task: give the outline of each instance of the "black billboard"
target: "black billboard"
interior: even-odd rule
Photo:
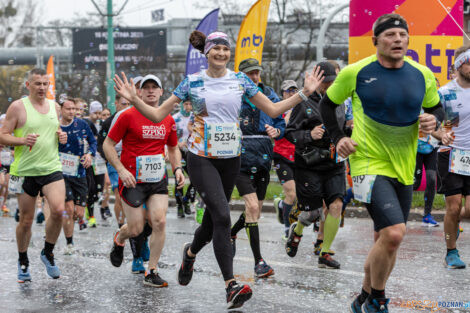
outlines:
[[[157,69],[166,67],[167,42],[166,39],[166,29],[160,28],[116,28],[113,33],[114,41],[114,50],[116,70],[129,68],[142,69],[148,68]],[[75,69],[94,69],[105,70],[107,58],[107,29],[103,28],[78,28],[73,30],[73,63]]]

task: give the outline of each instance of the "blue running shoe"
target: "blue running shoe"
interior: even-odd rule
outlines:
[[[141,257],[134,259],[132,263],[132,273],[135,274],[145,273],[145,268],[143,264],[143,260],[142,257]]]
[[[440,224],[436,221],[435,220],[431,214],[427,214],[427,215],[423,217],[422,222],[422,226],[425,227],[438,227],[439,225]]]
[[[148,238],[146,238],[142,246],[141,253],[142,258],[144,262],[148,262],[150,257],[150,251],[148,243]]]
[[[47,274],[54,279],[58,279],[60,276],[60,272],[59,268],[55,265],[54,257],[52,254],[50,257],[46,256],[43,249],[40,256],[41,261],[43,262],[46,267]]]
[[[38,212],[36,216],[36,223],[38,224],[42,224],[44,222],[45,218],[45,217],[43,213],[44,212]]]
[[[362,313],[361,303],[360,305],[358,298],[356,298],[351,304],[349,309],[350,313]]]
[[[255,273],[255,276],[258,278],[264,278],[274,275],[274,271],[265,261],[261,259],[255,267],[254,269]]]
[[[362,306],[362,311],[365,313],[388,313],[388,304],[390,300],[385,298],[379,299],[373,299],[371,302],[369,298],[368,297]]]
[[[30,282],[32,280],[31,277],[29,270],[29,262],[26,263],[28,264],[21,265],[19,261],[18,262],[18,283],[24,283],[28,281]]]
[[[446,256],[445,259],[445,266],[450,269],[462,269],[466,268],[466,264],[461,260],[457,249],[454,250],[450,251],[449,251]]]

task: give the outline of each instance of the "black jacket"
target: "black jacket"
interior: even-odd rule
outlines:
[[[302,153],[306,153],[312,151],[314,147],[329,151],[332,141],[326,131],[321,139],[315,141],[311,136],[311,130],[317,126],[323,124],[320,112],[320,108],[319,104],[321,97],[316,91],[309,97],[308,101],[304,101],[296,106],[293,110],[287,126],[285,136],[289,141],[295,145],[295,161],[296,167],[312,169],[312,166],[308,166],[302,157]],[[313,166],[313,170],[323,171],[344,168],[343,162],[337,164],[333,158],[328,158],[322,162]],[[341,128],[345,129],[345,108],[342,104],[336,110],[337,117]]]

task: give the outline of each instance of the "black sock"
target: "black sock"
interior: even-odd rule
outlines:
[[[324,242],[322,241],[324,240],[319,239],[317,239],[316,244],[315,242],[314,246],[317,247]]]
[[[52,255],[55,244],[49,243],[46,241],[45,240],[44,253],[46,255]]]
[[[454,249],[447,249],[447,254],[452,251],[456,250],[456,248],[452,248]]]
[[[260,251],[260,243],[259,234],[258,223],[245,223],[245,229],[249,239],[250,244],[253,254],[255,261],[255,265],[259,263],[262,259]]]
[[[385,290],[377,290],[373,288],[371,288],[371,293],[370,295],[371,299],[384,298],[385,298]]]
[[[152,228],[149,224],[150,223],[145,223],[143,231],[143,236],[145,237],[144,239],[148,237],[152,234],[153,229]]]
[[[19,252],[19,259],[18,259],[21,265],[25,265],[29,262],[27,254],[27,250],[26,252]]]
[[[240,216],[236,223],[232,226],[231,231],[231,237],[235,237],[239,231],[245,227],[245,212],[243,212]]]
[[[369,295],[368,291],[367,293],[362,287],[361,293],[357,298],[358,302],[362,305],[365,301]]]
[[[129,240],[133,256],[134,259],[140,258],[141,256],[141,252],[143,243],[145,238],[143,232],[142,233],[135,237],[129,238]]]
[[[73,236],[69,237],[66,237],[67,246],[69,244],[73,244]]]

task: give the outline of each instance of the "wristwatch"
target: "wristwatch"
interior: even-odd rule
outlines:
[[[303,90],[299,90],[298,93],[298,94],[303,101],[307,101],[308,99],[308,97],[301,91]]]

